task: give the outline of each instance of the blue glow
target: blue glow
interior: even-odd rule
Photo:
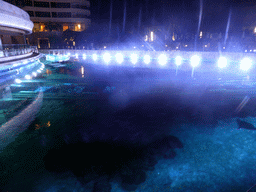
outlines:
[[[134,65],[136,62],[137,64],[138,58],[137,54],[132,54],[131,57],[131,61]]]
[[[111,59],[111,57],[109,53],[105,53],[103,56],[103,58],[104,62],[109,63]]]
[[[123,55],[121,53],[117,53],[115,57],[116,57],[116,60],[120,65],[123,61]]]
[[[78,54],[75,54],[76,58],[78,58]]]
[[[21,84],[19,83],[23,82],[19,79],[15,79],[15,83]]]
[[[149,64],[151,59],[149,55],[145,55],[144,58],[144,62],[147,64]]]
[[[85,61],[86,57],[86,54],[83,54],[83,58]]]
[[[35,78],[37,75],[37,73],[36,72],[32,72],[32,74]]]
[[[97,59],[97,55],[95,54],[92,55],[94,61],[98,60]]]
[[[175,59],[175,62],[177,66],[181,65],[182,63],[182,57],[181,56],[177,56]]]
[[[165,65],[167,62],[167,56],[163,54],[162,54],[158,57],[158,61],[160,65]]]
[[[244,58],[241,62],[240,67],[241,70],[246,71],[250,69],[252,65],[252,60],[248,58]]]
[[[22,64],[27,64],[29,62],[26,60],[22,62],[24,63]]]
[[[55,62],[55,56],[50,55],[46,55],[46,60],[48,61]]]
[[[31,80],[31,76],[29,75],[25,75],[25,79],[29,80],[30,78]]]
[[[227,65],[227,59],[224,57],[220,57],[218,61],[218,67],[221,68],[225,68]]]
[[[197,67],[199,65],[200,61],[201,60],[199,56],[195,55],[191,57],[191,63],[192,67]]]

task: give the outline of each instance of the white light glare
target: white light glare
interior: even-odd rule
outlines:
[[[38,69],[37,72],[40,73],[41,73],[41,70]]]
[[[191,57],[191,63],[192,67],[195,67],[199,65],[200,61],[200,57],[196,55],[195,55]]]
[[[138,58],[136,54],[132,54],[131,57],[131,62],[134,64],[137,62]]]
[[[103,56],[103,60],[107,63],[109,63],[111,58],[110,54],[109,53],[105,53]]]
[[[83,54],[83,58],[85,61],[86,57],[86,54]]]
[[[144,61],[147,65],[148,64],[150,63],[150,59],[151,59],[149,55],[145,55],[144,57]]]
[[[92,56],[94,61],[98,60],[97,59],[97,55],[96,54],[92,54],[94,55]]]
[[[37,73],[36,72],[32,72],[32,74],[35,78],[37,75]]]
[[[28,80],[32,78],[31,77],[30,75],[26,75],[25,78],[26,79]]]
[[[175,62],[177,66],[181,65],[182,64],[182,60],[181,56],[177,56],[175,59]]]
[[[252,62],[251,59],[247,58],[245,58],[241,61],[240,68],[241,69],[243,70],[246,71],[252,66]]]
[[[78,58],[78,54],[75,54],[76,58]]]
[[[223,68],[227,66],[227,59],[224,57],[220,57],[218,61],[218,66],[219,68]]]
[[[123,55],[121,53],[117,53],[115,57],[116,57],[116,60],[120,65],[123,61]]]
[[[167,63],[167,59],[166,55],[162,54],[158,57],[159,64],[161,65],[165,65]]]
[[[18,84],[22,82],[20,79],[15,79],[15,83],[19,83]]]

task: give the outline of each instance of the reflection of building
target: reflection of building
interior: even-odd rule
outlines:
[[[163,27],[161,26],[147,26],[149,27],[145,27],[144,30],[144,41],[153,42],[157,40],[159,38],[161,38],[161,35],[160,35],[162,31]]]
[[[90,2],[87,0],[23,0],[10,0],[8,1],[15,1],[15,4],[20,7],[24,10],[30,15],[30,19],[33,21],[34,25],[33,31],[33,35],[29,37],[29,42],[34,45],[38,45],[39,49],[41,47],[49,48],[52,44],[60,43],[60,40],[56,36],[60,36],[62,32],[67,30],[79,32],[86,30],[89,26],[91,21],[89,17],[90,13],[89,6],[90,8]],[[57,42],[52,41],[48,36],[52,36],[52,39]]]

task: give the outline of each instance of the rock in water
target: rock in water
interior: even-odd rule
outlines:
[[[256,130],[256,129],[253,124],[243,121],[239,119],[237,119],[238,127],[238,129],[243,129]]]

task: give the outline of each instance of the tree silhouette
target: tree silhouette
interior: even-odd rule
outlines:
[[[61,31],[62,27],[62,25],[58,23],[54,23],[50,21],[46,23],[45,24],[45,29],[49,31],[50,31],[50,32],[55,30],[56,31]]]

